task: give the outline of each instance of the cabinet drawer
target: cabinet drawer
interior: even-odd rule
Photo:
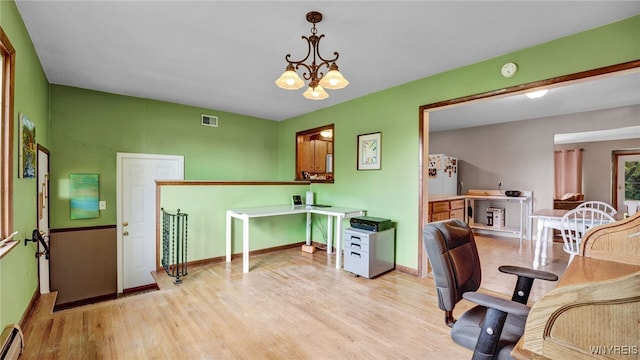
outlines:
[[[458,200],[454,200],[450,201],[450,208],[451,210],[456,209],[463,209],[464,207],[464,199],[460,199]]]
[[[439,202],[434,202],[432,203],[433,207],[432,206],[433,213],[437,213],[441,212],[448,211],[450,210],[449,205],[449,201],[437,201]]]
[[[449,219],[450,213],[449,211],[445,211],[447,212],[443,212],[433,213],[431,217],[432,219],[432,221],[439,221]]]
[[[451,210],[449,214],[449,217],[453,219],[455,218],[456,219],[463,220],[464,222],[464,210],[462,209],[457,209],[455,210]]]
[[[348,242],[368,245],[369,243],[369,235],[367,234],[360,233],[356,232],[352,232],[348,230],[344,232],[344,240],[343,240],[345,244]]]
[[[344,244],[345,253],[350,250],[355,250],[355,251],[368,253],[369,251],[369,245],[364,243],[358,242],[349,241],[345,241]]]
[[[344,269],[355,274],[367,277],[369,277],[370,263],[370,259],[369,254],[364,252],[353,250],[349,250],[344,252]]]

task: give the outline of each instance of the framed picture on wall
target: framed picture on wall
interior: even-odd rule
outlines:
[[[37,149],[35,130],[36,132],[35,125],[30,121],[26,115],[19,113],[19,119],[20,125],[19,132],[19,177],[24,178],[35,178],[36,168],[36,147]]]
[[[357,135],[357,170],[381,170],[381,132]]]
[[[70,174],[69,185],[70,183],[70,208],[71,212],[70,217],[72,219],[82,219],[99,218],[99,181],[98,174]]]

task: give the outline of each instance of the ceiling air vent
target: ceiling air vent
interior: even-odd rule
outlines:
[[[201,117],[201,124],[205,126],[218,127],[218,117],[216,116],[202,114]]]

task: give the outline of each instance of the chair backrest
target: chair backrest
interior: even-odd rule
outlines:
[[[596,226],[610,223],[615,221],[612,215],[602,210],[591,207],[578,207],[567,212],[561,220],[561,231],[564,244],[563,250],[571,255],[570,262],[574,255],[578,255],[580,250],[580,243],[583,236],[588,230]]]
[[[616,215],[617,214],[617,210],[609,204],[601,201],[586,201],[577,206],[577,208],[587,207],[588,208],[594,208],[605,212],[612,216]]]
[[[432,268],[438,295],[438,302],[440,309],[450,312],[461,299],[464,292],[475,291],[479,288],[481,280],[481,268],[476,244],[473,233],[466,223],[457,219],[450,219],[426,224],[423,229],[423,242],[429,258]]]

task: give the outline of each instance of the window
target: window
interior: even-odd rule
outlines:
[[[640,151],[636,150],[613,150],[613,180],[612,193],[613,205],[621,215],[625,213],[629,216],[633,215],[640,210]]]
[[[0,27],[0,77],[1,81],[0,92],[0,234],[4,239],[12,230],[12,194],[13,190],[12,186],[13,176],[12,172],[13,166],[13,107],[14,83],[15,51],[3,29]]]
[[[334,153],[333,149],[334,129],[334,124],[324,126],[296,133],[296,180],[307,180],[313,182],[327,182],[332,183],[334,179]]]

